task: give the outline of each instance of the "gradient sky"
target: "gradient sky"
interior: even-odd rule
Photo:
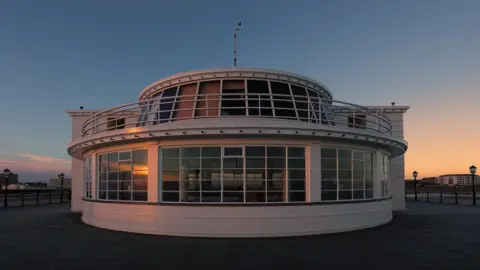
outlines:
[[[408,105],[412,107],[405,115],[405,139],[410,143],[406,158],[407,179],[415,168],[421,177],[450,173],[467,173],[471,164],[480,165],[479,125],[480,83],[480,1],[423,0],[387,1],[320,1],[316,0],[274,1],[259,0],[245,1],[210,1],[184,0],[160,1],[86,0],[68,1],[0,0],[0,124],[0,165],[20,172],[20,180],[44,180],[70,168],[66,147],[71,135],[71,121],[65,111],[83,106],[87,109],[105,108],[135,101],[140,91],[151,82],[175,73],[199,69],[232,66],[232,34],[235,23],[241,19],[243,25],[238,38],[238,65],[242,67],[273,68],[306,75],[321,82],[331,89],[336,99],[367,105],[387,105],[394,101],[399,105]]]

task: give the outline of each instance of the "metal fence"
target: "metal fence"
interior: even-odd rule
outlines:
[[[63,190],[63,192],[60,189],[56,190],[10,190],[6,193],[3,189],[0,193],[0,208],[13,207],[17,207],[33,205],[55,204],[62,203],[70,203],[71,199],[71,190]]]
[[[480,194],[476,192],[474,193],[470,190],[463,188],[456,189],[454,188],[447,188],[443,189],[438,188],[434,189],[418,189],[415,195],[415,191],[409,190],[406,193],[405,197],[406,201],[411,201],[433,203],[449,204],[462,205],[477,205],[480,199]]]

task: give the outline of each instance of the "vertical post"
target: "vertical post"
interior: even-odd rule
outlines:
[[[48,190],[48,192],[49,204],[51,204],[51,190]]]
[[[21,206],[24,206],[24,196],[25,192],[22,192],[21,195]]]
[[[61,179],[61,190],[60,199],[60,203],[63,203],[63,195],[64,181],[63,176]]]
[[[475,184],[475,175],[476,174],[472,173],[472,193],[473,205],[476,206],[476,199]]]
[[[443,203],[443,193],[441,189],[440,194],[440,203]]]
[[[36,193],[36,205],[39,205],[39,190],[37,190]]]
[[[236,42],[237,32],[239,31],[241,24],[241,22],[240,22],[235,26],[234,31],[234,67],[236,67],[236,62],[237,58],[236,57]]]
[[[429,192],[428,191],[426,192],[427,198],[426,196],[426,201],[429,202]]]
[[[415,201],[416,203],[417,199],[417,181],[415,176],[414,179],[414,192],[415,196],[414,194]]]
[[[4,207],[7,208],[8,206],[8,178],[9,175],[7,173],[5,176],[4,174],[5,184],[4,201]]]
[[[457,206],[458,202],[458,193],[456,189],[455,191],[455,203]]]

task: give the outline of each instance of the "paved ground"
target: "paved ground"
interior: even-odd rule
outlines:
[[[260,269],[264,270],[275,269],[363,269],[367,270],[420,269],[480,269],[480,207],[476,207],[419,203],[408,203],[408,213],[396,215],[393,222],[382,227],[355,232],[320,236],[276,239],[205,239],[140,235],[103,230],[82,224],[79,216],[68,212],[68,205],[47,205],[0,209],[0,269],[127,269],[131,270],[142,269]]]

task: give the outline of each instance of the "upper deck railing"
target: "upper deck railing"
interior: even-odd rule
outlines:
[[[86,120],[82,128],[82,137],[114,130],[136,127],[141,127],[164,124],[170,122],[195,119],[227,117],[247,117],[277,119],[306,122],[319,125],[336,126],[357,129],[362,129],[389,135],[392,135],[392,125],[390,119],[378,111],[362,106],[350,103],[328,99],[323,99],[305,96],[285,95],[224,93],[216,94],[187,95],[158,98],[141,101],[119,106],[96,113]]]

